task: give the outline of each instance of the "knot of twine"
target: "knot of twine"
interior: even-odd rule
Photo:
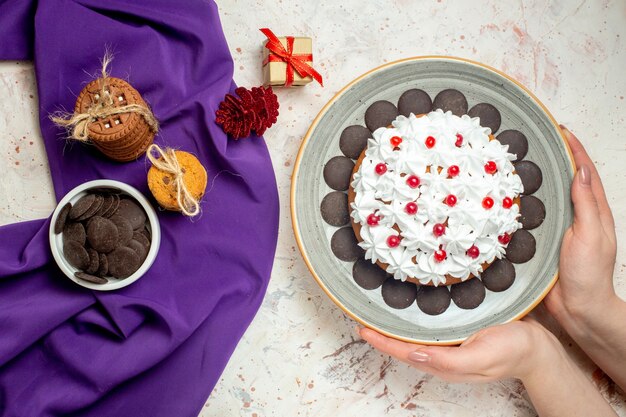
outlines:
[[[102,59],[101,80],[101,90],[99,96],[84,113],[62,113],[50,116],[50,119],[57,125],[66,128],[70,133],[69,138],[80,141],[87,141],[90,126],[94,121],[114,115],[126,113],[136,113],[142,116],[153,132],[158,132],[159,127],[158,122],[149,108],[138,104],[130,104],[119,107],[114,107],[115,102],[108,88],[109,73],[108,68],[112,60],[112,55],[107,51]]]
[[[177,203],[181,211],[184,215],[192,217],[200,213],[200,206],[198,200],[194,198],[187,188],[184,182],[184,174],[178,162],[175,152],[171,147],[164,150],[154,143],[148,147],[147,153],[147,157],[153,165],[160,170],[174,175],[174,184],[177,194]]]

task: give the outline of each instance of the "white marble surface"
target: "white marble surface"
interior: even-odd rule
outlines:
[[[370,68],[404,57],[432,54],[456,55],[480,61],[509,73],[535,92],[559,120],[580,136],[599,168],[615,216],[619,245],[614,283],[620,295],[626,298],[626,196],[623,186],[626,176],[625,116],[626,112],[626,7],[623,0],[493,1],[434,0],[356,1],[275,2],[223,0],[219,2],[225,32],[235,61],[235,80],[247,87],[261,84],[261,33],[256,29],[269,26],[278,34],[313,36],[316,67],[325,75],[325,85],[278,91],[281,108],[280,122],[265,134],[274,164],[281,198],[280,234],[272,278],[262,307],[238,347],[200,416],[429,416],[536,416],[521,384],[513,380],[484,384],[447,384],[373,351],[353,334],[354,323],[324,295],[307,270],[296,247],[290,222],[289,189],[293,162],[306,129],[322,106],[344,85]],[[0,62],[0,85],[5,93],[0,101],[0,173],[0,220],[2,224],[47,216],[55,204],[36,118],[36,93],[31,63]],[[574,358],[583,367],[621,416],[626,416],[626,400],[553,323],[546,319]]]

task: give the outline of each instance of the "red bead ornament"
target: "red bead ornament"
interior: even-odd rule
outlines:
[[[411,176],[408,176],[406,181],[407,185],[411,188],[417,188],[420,184],[420,180],[418,176],[414,175],[409,175]]]
[[[402,142],[402,138],[398,136],[393,136],[390,140],[391,145],[394,147],[394,148],[399,146]]]
[[[470,257],[474,259],[478,257],[480,253],[479,249],[474,245],[473,244],[466,252],[466,254]]]
[[[435,146],[436,140],[434,137],[430,136],[428,136],[425,141],[425,144],[427,148],[432,148]]]
[[[503,233],[505,234],[498,236],[498,240],[501,244],[506,245],[510,242],[511,238],[511,235],[507,233]]]
[[[378,225],[380,220],[380,216],[377,215],[373,213],[367,216],[367,224],[370,226],[376,226]]]
[[[381,175],[385,174],[387,171],[387,167],[385,163],[380,163],[375,166],[375,170],[376,174]]]
[[[437,262],[442,262],[446,259],[447,255],[446,251],[442,249],[440,249],[434,252],[434,260]]]
[[[491,175],[495,174],[497,171],[497,166],[495,162],[493,161],[488,161],[484,166],[485,172]]]
[[[513,204],[513,200],[509,197],[505,197],[502,202],[502,206],[506,209],[507,209],[511,208]]]
[[[273,92],[271,87],[266,88],[262,87],[254,87],[249,90],[243,87],[240,87],[235,90],[236,96],[228,93],[224,98],[215,114],[216,116],[215,121],[231,138],[236,140],[250,136],[251,131],[255,131],[257,135],[261,135],[272,125],[277,121],[279,104],[276,96]]]
[[[461,134],[457,133],[456,136],[455,146],[457,147],[461,147],[463,143],[463,136]]]
[[[448,206],[453,207],[457,202],[457,198],[455,195],[451,194],[446,197],[445,202]]]
[[[417,203],[413,202],[410,202],[405,205],[405,212],[409,214],[409,215],[413,215],[417,213],[418,209],[418,207]]]
[[[400,237],[393,235],[392,235],[387,238],[387,244],[390,248],[394,248],[399,246],[400,242]]]
[[[442,223],[438,223],[433,226],[433,234],[438,237],[443,235],[445,232],[445,225],[441,224]]]
[[[448,168],[447,172],[450,177],[454,177],[458,175],[460,172],[460,168],[456,165],[452,165]]]
[[[487,209],[491,209],[492,208],[494,204],[494,200],[490,197],[486,197],[482,200],[482,204],[483,208]]]

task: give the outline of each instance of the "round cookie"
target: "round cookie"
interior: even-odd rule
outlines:
[[[347,194],[339,191],[333,191],[326,195],[321,202],[320,207],[321,216],[325,222],[332,226],[340,227],[348,223],[350,219]]]
[[[333,235],[331,239],[331,250],[338,259],[348,262],[353,262],[363,255],[364,251],[358,244],[357,239],[351,227],[344,227],[337,230]]]
[[[62,232],[64,228],[70,211],[72,207],[71,203],[68,202],[59,212],[59,213],[55,222],[54,229],[54,234],[58,234]]]
[[[88,223],[86,232],[88,241],[91,247],[95,249],[96,251],[106,253],[110,252],[116,248],[119,244],[119,234],[117,226],[110,220],[102,217],[93,217]]]
[[[412,113],[416,115],[429,113],[432,109],[432,105],[433,105],[431,97],[425,91],[418,89],[412,89],[404,92],[400,97],[398,103],[398,110],[401,115],[407,117]]]
[[[527,139],[524,134],[517,130],[506,130],[497,135],[498,141],[503,145],[509,145],[508,152],[516,155],[516,159],[512,162],[517,162],[522,160],[526,155],[528,151],[528,143]]]
[[[506,249],[506,258],[512,262],[518,264],[527,262],[534,256],[536,249],[536,242],[534,236],[526,230],[520,229],[515,232],[511,237],[511,240]]]
[[[455,115],[460,117],[468,112],[468,103],[466,98],[460,91],[453,89],[446,89],[437,94],[433,102],[433,109],[441,109],[445,112],[450,111]]]
[[[373,264],[368,260],[361,256],[353,265],[352,274],[354,281],[361,287],[367,290],[375,289],[381,286],[389,276],[385,271],[375,264]]]
[[[65,258],[69,264],[78,269],[85,269],[89,265],[90,259],[89,255],[85,248],[78,242],[73,240],[68,240],[64,242],[63,249],[63,253]]]
[[[485,287],[479,278],[473,278],[461,283],[457,284],[451,286],[451,298],[458,307],[462,309],[473,309],[479,306],[483,301],[486,294]]]
[[[542,171],[534,162],[525,160],[514,164],[516,173],[521,178],[524,189],[522,194],[527,195],[535,193],[540,187],[542,183]]]
[[[388,127],[394,119],[398,116],[398,110],[395,105],[388,101],[381,100],[375,102],[369,106],[365,113],[364,117],[367,128],[372,132],[381,127]]]
[[[340,149],[345,156],[352,159],[357,159],[365,148],[368,140],[371,136],[371,132],[366,127],[359,125],[353,125],[345,128],[340,135],[339,145]]]
[[[417,286],[411,283],[397,280],[392,277],[386,280],[382,285],[381,293],[383,299],[387,305],[395,309],[404,309],[410,306],[416,300]]]
[[[84,226],[80,223],[66,223],[66,224],[63,230],[63,242],[71,240],[78,242],[82,246],[84,246],[86,241],[86,234]]]
[[[153,165],[148,172],[148,186],[160,206],[168,210],[177,211],[181,211],[177,201],[177,191],[173,174],[159,170]],[[192,196],[197,200],[203,196],[207,185],[207,174],[205,169],[196,157],[189,153],[181,151],[175,151],[176,158],[183,172],[183,182]]]
[[[351,159],[343,156],[335,156],[328,161],[324,167],[323,173],[324,179],[328,186],[333,189],[339,191],[345,191],[349,189],[350,180],[355,164]]]
[[[490,267],[481,274],[481,279],[485,287],[491,291],[496,292],[501,292],[507,290],[514,282],[516,275],[515,269],[512,263],[505,258],[494,261]]]
[[[447,310],[451,302],[451,296],[450,292],[446,286],[420,286],[417,292],[417,296],[416,296],[418,308],[427,315],[437,315],[441,314]]]
[[[479,103],[474,106],[469,110],[468,115],[471,117],[479,117],[481,126],[490,128],[493,135],[499,128],[501,124],[501,115],[499,111],[492,105],[488,103]]]
[[[126,278],[133,274],[140,266],[140,257],[134,250],[128,247],[119,247],[107,255],[109,274],[116,278]]]
[[[520,200],[520,216],[518,220],[522,225],[524,229],[531,230],[541,225],[545,218],[546,214],[546,209],[544,204],[541,200],[534,196],[522,196]]]

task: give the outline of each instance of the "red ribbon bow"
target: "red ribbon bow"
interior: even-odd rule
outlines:
[[[269,28],[263,28],[259,30],[269,39],[265,46],[271,53],[262,65],[266,65],[269,62],[284,62],[287,64],[286,73],[286,78],[285,87],[289,87],[293,84],[294,78],[294,70],[303,78],[309,76],[316,80],[319,84],[323,86],[322,76],[310,65],[306,62],[312,62],[313,57],[312,54],[293,54],[294,37],[286,37],[287,43],[287,48],[284,47],[276,35]]]

